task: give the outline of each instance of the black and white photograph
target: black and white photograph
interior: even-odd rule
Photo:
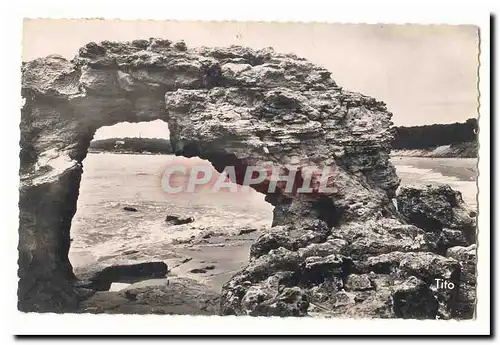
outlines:
[[[478,214],[490,206],[478,197],[480,133],[491,129],[480,126],[479,70],[482,39],[480,27],[472,24],[424,24],[233,21],[142,20],[54,18],[24,18],[22,27],[21,104],[19,127],[18,272],[17,307],[20,313],[92,316],[97,314],[156,316],[217,316],[222,324],[226,318],[272,318],[339,320],[422,320],[471,322],[477,319],[477,272],[479,237]]]

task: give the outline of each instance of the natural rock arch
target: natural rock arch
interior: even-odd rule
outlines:
[[[305,283],[297,275],[311,276],[314,269],[345,268],[338,276],[345,281],[353,259],[362,261],[389,252],[427,251],[430,247],[421,230],[401,223],[391,201],[399,182],[389,158],[392,136],[390,114],[383,103],[357,93],[345,91],[330,78],[330,72],[294,55],[276,53],[272,49],[254,50],[242,47],[188,49],[184,43],[158,39],[122,43],[108,42],[86,44],[71,62],[57,55],[22,63],[22,94],[26,101],[22,110],[21,127],[21,160],[19,268],[19,309],[26,311],[72,311],[77,307],[77,298],[71,283],[74,277],[68,258],[70,223],[75,212],[83,161],[96,128],[125,121],[137,122],[161,119],[169,124],[171,144],[178,155],[197,156],[209,160],[219,172],[228,164],[243,170],[247,166],[275,166],[283,171],[313,166],[334,168],[331,175],[336,192],[316,198],[282,192],[266,196],[275,207],[273,225],[277,226],[273,233],[264,235],[253,248],[251,264],[223,287],[222,314],[304,314],[301,291],[285,290],[287,304],[296,306],[286,312],[275,303],[276,295],[258,297],[270,303],[262,310],[253,311],[252,296],[273,277],[280,281],[291,271],[293,286]],[[335,258],[327,255],[329,262],[321,262],[313,245],[334,245]],[[308,280],[308,288],[322,283]],[[264,193],[265,182],[256,189]],[[305,248],[314,251],[309,256],[304,253]],[[277,264],[268,267],[269,259]],[[359,311],[362,316],[371,312]]]

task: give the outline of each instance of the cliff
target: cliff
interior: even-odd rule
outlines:
[[[173,152],[169,141],[164,139],[152,138],[107,138],[109,139],[93,140],[89,146],[89,150],[96,152],[130,153],[145,153],[143,152],[158,154],[172,154]]]

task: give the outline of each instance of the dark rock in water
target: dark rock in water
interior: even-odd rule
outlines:
[[[256,231],[257,231],[257,229],[251,228],[247,228],[245,229],[241,229],[238,233],[238,235],[242,235],[252,233]]]
[[[163,262],[148,262],[129,265],[120,265],[107,267],[101,271],[93,275],[89,280],[92,281],[92,286],[95,290],[102,291],[109,290],[112,282],[128,282],[143,278],[155,278],[164,277],[168,272],[168,266]]]
[[[411,187],[402,187],[396,198],[399,212],[413,224],[429,232],[440,233],[445,228],[461,231],[469,244],[475,243],[476,231],[476,221],[475,217],[471,217],[470,212],[463,200],[460,192],[453,190],[449,185],[439,186],[433,186],[429,185],[422,189]]]
[[[202,268],[205,270],[211,270],[215,269],[216,266],[214,265],[209,265]]]
[[[127,207],[123,207],[123,210],[131,212],[138,212],[138,210],[136,208],[132,207],[125,206]]]
[[[194,222],[194,218],[192,217],[188,217],[184,218],[176,216],[168,215],[165,220],[167,222],[173,225],[177,225],[188,224]]]
[[[206,270],[202,268],[195,268],[191,270],[190,269],[190,273],[206,273]]]

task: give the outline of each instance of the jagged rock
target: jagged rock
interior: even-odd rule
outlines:
[[[249,265],[231,279],[223,288],[221,310],[222,314],[251,315],[242,305],[244,297],[252,287],[259,286],[257,290],[252,290],[252,297],[255,291],[259,291],[259,302],[263,297],[262,304],[266,305],[266,296],[274,296],[282,289],[299,285],[303,294],[311,295],[307,289],[313,289],[318,285],[335,280],[340,283],[347,274],[352,264],[349,258],[340,255],[334,254],[323,257],[317,256],[310,256],[306,257],[295,251],[291,251],[282,247],[270,251],[266,254],[252,260]],[[260,284],[259,281],[266,281],[266,284]],[[274,302],[274,297],[268,297]]]
[[[131,212],[138,212],[138,210],[136,208],[132,207],[125,206],[127,207],[123,207],[123,210]]]
[[[89,298],[95,294],[96,292],[95,290],[86,288],[75,288],[75,291],[77,295],[78,300],[81,301],[85,300]]]
[[[437,254],[426,252],[394,252],[368,258],[366,261],[355,263],[357,270],[366,273],[372,272],[386,274],[393,274],[398,277],[404,277],[415,276],[430,284],[435,284],[435,278],[449,279],[455,281],[460,275],[460,265],[456,260],[444,257]]]
[[[309,299],[307,293],[302,289],[298,287],[287,287],[291,282],[290,280],[294,272],[286,271],[288,272],[280,272],[271,276],[256,284],[245,281],[235,289],[227,292],[226,299],[231,303],[221,303],[221,314],[226,315],[274,316],[306,316],[309,305]],[[236,291],[236,295],[232,294]]]
[[[112,282],[127,282],[142,278],[164,277],[168,272],[168,266],[163,262],[148,262],[129,265],[119,265],[107,267],[96,273],[88,279],[92,282],[92,289],[100,291],[108,291]]]
[[[328,256],[332,254],[342,254],[344,249],[348,246],[348,242],[341,239],[329,239],[323,243],[313,243],[305,247],[298,250],[299,254],[303,257],[317,256],[321,257]]]
[[[372,272],[382,274],[389,275],[389,286],[398,280],[409,278],[413,276],[423,281],[430,292],[439,305],[436,316],[442,319],[448,319],[457,316],[457,308],[461,267],[456,260],[432,253],[426,252],[411,252],[407,253],[397,252],[390,253],[368,258],[365,262],[355,262],[356,270],[365,273]],[[437,279],[449,281],[453,284],[454,288],[450,290],[439,287]]]
[[[176,216],[168,215],[165,220],[168,223],[174,225],[179,225],[188,224],[194,222],[194,218],[192,217],[187,217],[185,218]]]
[[[308,291],[310,298],[310,309],[307,311],[313,315],[318,314],[325,315],[325,312],[331,313],[333,309],[338,307],[336,294],[341,291],[345,288],[344,284],[343,277],[330,277],[322,282],[311,287]]]
[[[288,250],[282,247],[272,250],[266,255],[258,258],[250,262],[250,264],[242,271],[239,274],[245,278],[235,279],[238,280],[242,279],[245,281],[257,282],[266,278],[280,271],[295,271],[299,270],[300,264],[303,262],[298,254],[298,253]]]
[[[300,227],[292,226],[276,226],[260,236],[255,243],[251,245],[250,254],[251,258],[255,258],[268,253],[270,250],[282,247],[294,251],[307,246],[313,243],[321,243],[326,241],[330,233],[330,230],[326,222],[319,220],[303,220]]]
[[[474,282],[475,280],[476,249],[476,245],[474,244],[467,247],[459,246],[452,247],[447,250],[446,256],[452,258],[456,260],[463,266],[467,266],[467,270],[462,271],[461,277],[465,279],[470,282]]]
[[[322,282],[329,277],[338,276],[345,276],[345,273],[348,269],[349,262],[346,258],[335,254],[324,257],[307,257],[303,264],[303,270],[300,275],[301,280],[311,284],[317,284]]]
[[[346,290],[361,291],[373,289],[373,286],[371,281],[369,277],[369,275],[365,274],[360,275],[354,274],[352,274],[347,277],[346,286]]]
[[[298,280],[296,272],[300,271],[300,266],[303,261],[297,253],[281,247],[280,248],[271,250],[267,254],[254,259],[244,269],[239,272],[228,282],[223,286],[221,302],[221,315],[249,315],[248,311],[242,304],[242,300],[252,286],[259,287],[260,295],[265,296],[275,296],[281,285],[288,286]]]
[[[207,239],[213,237],[216,233],[213,231],[209,231],[202,233],[200,237],[203,239]]]
[[[175,244],[190,244],[192,243],[194,238],[174,238],[176,239],[172,239],[172,243]]]
[[[280,248],[284,248],[290,250],[296,250],[296,245],[286,234],[282,234],[275,230],[274,232],[266,233],[262,235],[251,245],[250,250],[250,258],[258,258],[263,255],[268,254],[271,250]]]
[[[124,251],[123,254],[124,255],[130,255],[139,253],[139,251],[137,250],[126,250],[128,251]]]
[[[73,282],[73,286],[76,288],[90,289],[92,287],[93,283],[91,280],[77,280]]]
[[[296,237],[295,233],[294,235],[295,230],[292,230],[290,235],[295,237],[295,241],[296,246],[299,248],[305,247],[312,243],[321,243],[326,241],[330,232],[319,231],[310,229],[299,229],[296,231],[302,235]]]
[[[470,215],[470,211],[464,202],[461,193],[454,190],[448,185],[440,186],[433,186],[429,185],[423,189],[411,187],[402,187],[399,192],[396,198],[399,212],[413,224],[429,232],[438,234],[438,238],[444,228],[461,231],[468,243],[469,244],[475,243],[476,233],[476,219]],[[460,236],[453,235],[454,239],[451,244],[461,241]],[[441,245],[448,245],[445,240]]]

